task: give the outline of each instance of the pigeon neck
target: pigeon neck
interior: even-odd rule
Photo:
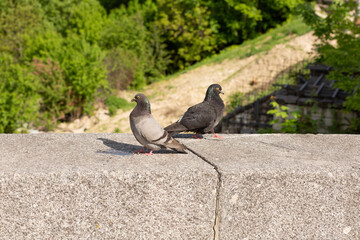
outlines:
[[[206,94],[204,101],[218,101],[219,99],[221,100],[220,96],[219,95],[214,93],[212,89],[209,89]]]
[[[139,102],[137,105],[138,112],[142,113],[146,113],[151,114],[151,112],[150,103],[147,101],[143,101],[145,102]]]

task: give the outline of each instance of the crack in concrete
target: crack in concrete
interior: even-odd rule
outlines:
[[[222,181],[222,175],[218,168],[215,164],[208,160],[203,156],[195,151],[187,147],[188,150],[197,156],[208,164],[212,166],[217,173],[218,177],[218,180],[216,190],[216,197],[215,216],[213,228],[214,234],[213,240],[219,240],[220,238],[220,203],[220,192]]]
[[[291,150],[295,150],[295,149],[279,145],[271,143],[269,143],[262,141],[258,141],[258,142],[268,145],[283,149]]]

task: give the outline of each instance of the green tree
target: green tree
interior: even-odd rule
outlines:
[[[331,71],[328,77],[331,80],[336,80],[336,86],[352,94],[346,100],[345,105],[348,110],[360,111],[360,69],[359,65],[360,59],[360,25],[355,22],[356,19],[354,15],[359,7],[355,1],[351,0],[349,1],[336,1],[328,8],[328,15],[324,18],[319,17],[311,7],[307,4],[301,5],[299,9],[307,24],[308,24],[314,29],[314,33],[320,41],[316,46],[316,48],[319,54],[317,61],[325,63],[333,67],[335,71]]]
[[[21,59],[24,55],[25,46],[24,45],[26,37],[30,37],[34,35],[34,31],[41,25],[42,17],[42,13],[39,4],[35,1],[28,0],[20,1],[12,1],[1,1],[0,14],[0,52],[7,52],[14,56],[15,61],[21,61]]]
[[[25,68],[19,64],[14,62],[13,56],[1,52],[0,57],[0,133],[12,133],[26,123],[31,123],[36,120],[39,109],[38,103],[41,97],[37,93],[38,83],[35,78],[31,73],[30,69]]]
[[[286,20],[293,13],[295,8],[303,0],[277,0],[273,1],[259,0],[218,0],[214,1],[204,1],[205,5],[208,6],[211,12],[211,19],[215,20],[219,27],[217,37],[217,44],[219,49],[234,44],[239,44],[247,39],[252,38],[265,31],[276,26]]]
[[[123,7],[111,12],[107,23],[104,29],[102,39],[100,43],[103,48],[108,49],[108,53],[106,58],[106,62],[109,72],[108,79],[115,86],[119,86],[122,88],[130,86],[134,88],[140,88],[146,85],[145,71],[144,70],[148,54],[146,44],[146,29],[143,23],[142,16],[138,13],[128,14],[125,8]]]
[[[81,36],[74,35],[64,38],[53,30],[49,29],[37,35],[33,38],[28,38],[26,44],[27,48],[25,58],[28,62],[32,62],[36,68],[38,75],[42,84],[41,91],[43,110],[49,113],[54,113],[51,118],[56,119],[62,116],[71,119],[76,118],[86,113],[90,113],[93,108],[94,102],[99,93],[98,89],[106,88],[106,69],[103,64],[104,54],[97,44],[91,44],[80,37]],[[52,107],[57,104],[56,110]]]
[[[201,4],[201,1],[185,0],[174,1],[166,0],[157,0],[157,12],[155,18],[155,24],[160,31],[169,52],[170,52],[172,62],[168,69],[172,72],[178,69],[182,69],[195,63],[215,52],[216,44],[217,23],[210,20],[210,12],[206,6]]]
[[[261,22],[262,18],[261,10],[257,7],[257,1],[249,0],[222,0],[218,1],[212,1],[211,6],[210,4],[212,16],[218,23],[220,27],[219,31],[218,44],[223,47],[227,45],[240,43],[244,40],[248,38],[254,37],[256,33],[256,28],[257,22]]]
[[[128,8],[123,7],[111,11],[107,22],[104,28],[103,35],[100,42],[102,48],[107,49],[107,54],[105,61],[108,71],[108,79],[112,86],[123,89],[127,87],[138,89],[163,77],[168,63],[168,59],[164,44],[160,38],[160,34],[155,25],[149,22],[147,27],[145,24],[144,19],[150,11],[149,8],[155,7],[149,0],[147,4],[141,5],[136,1],[129,3]]]
[[[127,5],[129,1],[130,0],[99,0],[100,4],[105,8],[108,13],[112,10],[118,8],[122,5]]]
[[[58,57],[60,66],[64,74],[65,82],[70,89],[71,107],[72,109],[70,113],[72,118],[77,118],[86,113],[90,113],[93,109],[94,102],[101,88],[106,88],[107,84],[106,79],[106,74],[107,72],[105,67],[102,63],[104,58],[104,55],[100,48],[95,44],[92,45],[85,41],[77,37],[73,37],[66,40],[61,52]]]
[[[58,120],[65,119],[65,115],[72,110],[68,107],[71,100],[71,95],[70,88],[66,84],[63,72],[60,67],[58,63],[53,61],[51,58],[44,60],[33,58],[32,64],[33,68],[33,73],[39,81],[39,86],[36,92],[41,96],[40,105],[39,119],[38,123],[42,130],[51,130],[56,124]]]
[[[101,36],[101,32],[106,19],[106,11],[100,4],[97,0],[38,0],[41,4],[46,17],[47,21],[55,27],[56,31],[64,37],[74,34],[81,35],[87,42],[93,43],[99,40]]]

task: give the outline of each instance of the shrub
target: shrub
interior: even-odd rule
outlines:
[[[26,123],[33,123],[38,115],[39,108],[38,103],[41,97],[36,93],[39,85],[29,69],[14,62],[12,55],[2,53],[4,54],[0,54],[0,133],[10,133],[15,132],[15,130],[21,127]]]
[[[106,59],[106,63],[109,70],[108,78],[114,85],[122,88],[130,86],[136,89],[146,86],[144,67],[146,63],[146,57],[148,54],[146,51],[146,30],[143,25],[141,16],[138,14],[132,15],[128,15],[124,9],[117,9],[110,14],[108,22],[104,30],[102,39],[101,46],[109,50]]]
[[[154,23],[160,30],[162,38],[164,41],[171,56],[172,61],[168,67],[168,72],[173,72],[179,69],[183,69],[214,53],[216,48],[216,34],[218,25],[210,19],[210,12],[206,6],[199,1],[185,0],[178,1],[158,0],[157,2],[157,12]]]
[[[129,102],[122,98],[117,97],[112,95],[110,95],[106,98],[105,103],[109,110],[109,114],[110,116],[114,116],[115,115],[117,110],[119,109],[128,110],[132,108],[133,106],[133,104],[129,103]]]
[[[67,37],[73,34],[79,35],[83,39],[91,43],[97,42],[100,38],[102,29],[106,19],[106,11],[97,0],[65,0],[67,1],[59,0],[39,0],[48,22],[55,27],[56,32],[60,33],[63,37]]]
[[[41,18],[42,12],[40,7],[35,0],[33,1],[29,0],[19,1],[12,1],[1,1],[0,10],[0,52],[5,52],[9,53],[13,56],[16,61],[21,61],[25,51],[24,45],[26,37],[32,37],[36,29],[41,26]]]
[[[69,112],[68,106],[70,93],[70,89],[68,88],[64,79],[64,75],[58,63],[54,62],[50,57],[45,61],[35,58],[34,57],[32,64],[34,68],[34,75],[36,75],[39,81],[39,87],[37,91],[41,97],[40,106],[40,111],[41,121],[42,130],[50,130],[56,125],[57,121],[61,119],[65,119],[65,114]]]
[[[92,111],[95,99],[100,94],[99,89],[107,87],[106,76],[107,71],[102,63],[104,55],[100,48],[95,44],[90,44],[75,35],[71,37],[65,38],[50,29],[46,31],[38,34],[35,38],[27,39],[27,49],[25,58],[29,61],[37,61],[38,64],[46,64],[43,68],[41,74],[38,75],[43,85],[40,89],[42,98],[43,109],[47,111],[52,108],[54,104],[58,105],[56,110],[47,113],[48,117],[56,119],[60,116],[64,116],[68,119],[78,118],[85,113],[89,113]]]
[[[360,25],[355,23],[358,19],[355,13],[359,10],[357,4],[354,0],[344,2],[340,1],[333,2],[333,3],[328,10],[328,14],[326,18],[322,18],[316,15],[315,11],[308,4],[304,4],[299,7],[299,11],[301,12],[305,22],[314,28],[314,33],[320,41],[316,46],[317,51],[319,54],[317,61],[325,63],[333,67],[335,71],[331,71],[328,77],[329,80],[336,80],[335,85],[340,88],[352,94],[346,99],[345,106],[348,110],[360,111],[360,69],[359,65],[360,59]],[[360,129],[360,125],[354,128]]]
[[[78,118],[84,113],[90,113],[93,109],[94,102],[99,93],[99,89],[106,88],[107,84],[106,79],[106,70],[104,65],[102,64],[104,55],[100,48],[96,45],[91,45],[85,41],[77,38],[71,38],[66,41],[61,54],[60,52],[60,66],[64,73],[65,81],[70,90],[70,101],[71,109],[70,114],[71,118]]]
[[[230,95],[229,99],[230,103],[227,106],[229,112],[234,110],[236,108],[240,106],[243,106],[246,99],[246,96],[241,92],[237,92]]]
[[[274,109],[267,111],[267,114],[273,115],[275,119],[270,122],[270,124],[280,123],[280,128],[281,126],[280,132],[285,133],[318,133],[318,126],[321,122],[311,119],[311,114],[302,114],[300,110],[294,111],[289,112],[289,107],[279,105],[275,100],[269,103]],[[315,104],[312,108],[312,112],[317,108]]]
[[[117,90],[126,89],[131,86],[136,89],[145,86],[146,82],[144,75],[143,69],[137,56],[133,51],[121,48],[115,48],[108,52],[108,53],[104,60],[105,66],[106,64],[108,74],[107,77],[110,87]]]
[[[161,78],[165,72],[167,62],[167,54],[159,37],[159,33],[152,27],[146,28],[143,18],[143,8],[139,5],[134,4],[128,9],[122,8],[113,10],[110,14],[103,32],[102,41],[98,43],[104,48],[108,50],[105,61],[108,71],[108,79],[110,83],[118,89],[133,88],[138,89]]]

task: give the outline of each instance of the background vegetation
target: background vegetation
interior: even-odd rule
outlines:
[[[326,13],[326,17],[321,17],[317,15],[312,4],[306,2],[298,5],[296,10],[310,28],[314,30],[314,34],[319,40],[315,46],[318,56],[314,62],[324,63],[333,67],[334,70],[326,77],[331,80],[335,80],[335,86],[349,93],[344,105],[347,111],[351,111],[360,112],[360,11],[360,7],[355,0],[345,1],[339,1],[334,1],[330,6],[323,9]],[[322,119],[318,120],[312,119],[311,114],[305,114],[300,111],[289,112],[287,106],[281,106],[275,101],[271,102],[273,109],[267,113],[282,119],[280,132],[291,133],[317,133],[319,129],[323,127]],[[251,94],[244,95],[240,92],[230,96],[230,102],[227,106],[230,111],[240,105],[244,105],[276,90],[276,87],[272,86],[263,91],[259,91],[255,95]],[[328,129],[331,133],[360,133],[360,119],[351,119],[349,128],[345,130],[340,130],[340,123],[335,121],[333,127]],[[282,84],[296,84],[297,74],[289,74],[290,78],[285,80]],[[273,128],[259,131],[260,132],[274,132]],[[316,103],[311,111],[316,113]],[[271,124],[277,123],[280,119],[275,119]],[[271,34],[271,30],[269,33],[263,35]],[[295,33],[297,28],[294,27]]]
[[[341,1],[335,1],[327,10],[328,14],[326,18],[320,18],[308,4],[299,5],[299,9],[306,23],[314,29],[314,33],[320,41],[316,47],[319,56],[316,61],[328,64],[334,68],[329,77],[330,80],[336,80],[336,86],[352,94],[347,100],[345,106],[350,110],[360,111],[360,38],[360,14],[359,12],[360,8],[354,0],[350,0],[345,2]]]
[[[293,12],[296,6],[302,0],[277,0],[273,1],[251,0],[181,0],[175,1],[165,0],[3,0],[0,3],[0,132],[11,133],[22,127],[29,128],[35,127],[45,131],[50,130],[60,121],[67,121],[92,112],[95,100],[104,101],[113,90],[132,88],[137,89],[163,78],[166,74],[172,74],[216,53],[228,46],[241,43],[274,27],[286,20]],[[106,102],[115,107],[124,104],[110,97]]]
[[[327,10],[327,15],[324,19],[318,16],[309,4],[302,4],[298,6],[298,10],[302,15],[305,22],[314,29],[314,33],[318,38],[320,42],[316,45],[316,49],[319,54],[317,61],[328,65],[334,68],[327,77],[330,80],[335,80],[335,86],[351,94],[346,100],[344,104],[347,110],[360,112],[360,24],[360,6],[353,0],[347,1],[334,1]],[[353,133],[360,133],[360,120],[356,119],[352,121],[349,131]]]

